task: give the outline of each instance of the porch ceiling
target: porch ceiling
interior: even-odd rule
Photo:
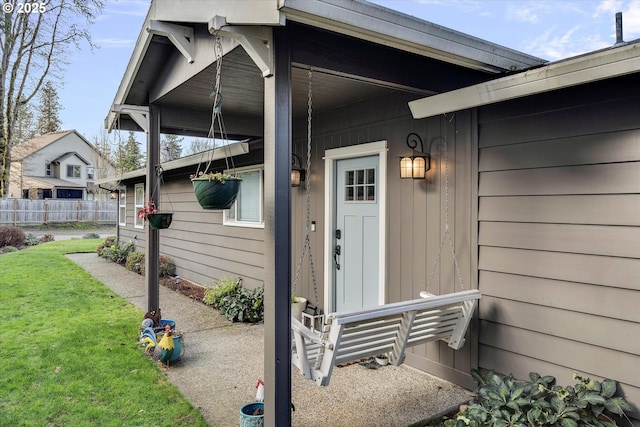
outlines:
[[[539,64],[541,60],[361,1],[327,0],[312,2],[292,0],[277,1],[255,3],[263,7],[280,5],[279,12],[266,25],[284,25],[291,40],[291,55],[294,66],[291,76],[292,94],[292,117],[307,115],[308,67],[314,68],[313,87],[313,105],[315,113],[383,96],[399,90],[414,93],[417,99],[489,80],[498,73]],[[216,69],[210,34],[217,17],[226,18],[227,23],[252,30],[260,27],[233,23],[238,22],[260,24],[250,10],[233,8],[233,3],[225,0],[211,1],[198,0],[199,10],[209,10],[208,16],[193,15],[193,8],[183,8],[169,0],[153,2],[113,105],[147,106],[151,103],[157,106],[160,113],[161,132],[195,136],[206,136],[210,127],[212,103],[210,97]],[[264,88],[264,75],[240,43],[234,49],[232,39],[227,39],[222,67],[223,112],[229,138],[240,139],[263,136]],[[107,128],[117,127],[124,130],[142,130],[129,115],[111,111],[105,122]],[[167,28],[175,43],[177,38],[183,43],[182,54],[166,33]]]

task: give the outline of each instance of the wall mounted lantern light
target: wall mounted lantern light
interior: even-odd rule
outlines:
[[[301,159],[296,154],[292,154],[291,182],[291,186],[294,187],[300,186],[302,181],[304,183],[306,176],[306,172],[301,166]],[[296,168],[296,160],[298,165]]]
[[[400,177],[404,179],[406,178],[421,179],[426,178],[426,173],[430,168],[430,155],[423,152],[424,150],[422,139],[418,134],[411,132],[413,133],[408,134],[406,142],[409,147],[410,148],[415,151],[419,142],[420,146],[420,151],[417,155],[405,156],[400,159]]]

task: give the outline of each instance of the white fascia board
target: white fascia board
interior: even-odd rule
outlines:
[[[118,115],[114,110],[114,106],[123,104],[133,84],[135,76],[139,70],[153,35],[146,31],[155,2],[153,2],[148,13],[137,40],[132,54],[122,79],[118,88],[113,102],[105,119],[104,127],[109,131],[113,130],[117,121]]]
[[[216,15],[226,17],[228,23],[234,25],[258,25],[275,26],[284,25],[284,17],[278,9],[278,0],[191,0],[187,1],[165,0],[153,0],[155,8],[153,19],[161,21],[175,22],[206,23]]]
[[[355,0],[279,0],[288,20],[316,26],[351,36],[469,68],[496,73],[523,69],[542,64],[544,60],[501,46],[389,9],[365,1]]]
[[[418,119],[509,100],[615,77],[638,72],[640,68],[640,42],[635,42],[628,45],[553,63],[517,74],[409,102],[409,107],[414,118]]]

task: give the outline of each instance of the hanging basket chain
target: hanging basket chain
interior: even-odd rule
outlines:
[[[214,48],[216,65],[216,73],[213,85],[213,91],[210,96],[213,105],[211,119],[211,125],[208,132],[208,138],[213,141],[212,147],[209,151],[209,157],[205,167],[202,172],[210,172],[210,167],[214,159],[214,153],[216,146],[215,138],[217,128],[225,153],[226,170],[233,170],[233,175],[235,175],[235,166],[229,145],[227,133],[222,114],[222,92],[221,81],[223,53],[221,38],[216,31],[213,35],[215,38]],[[202,162],[197,166],[196,176],[200,175],[200,165]]]
[[[160,206],[159,205],[159,200],[156,200],[156,194],[160,199],[161,195],[160,193],[165,186],[163,177],[164,171],[161,165],[156,165],[155,171],[157,179],[150,200],[152,200],[156,203],[156,207]],[[164,193],[165,191],[170,208],[169,212],[173,212],[173,207],[168,193],[165,188]]]
[[[314,295],[314,302],[318,304],[318,295],[315,270],[311,245],[310,240],[310,229],[311,221],[310,217],[311,175],[312,135],[312,80],[313,72],[310,67],[308,74],[308,100],[307,141],[306,176],[305,186],[306,196],[306,213],[305,236],[304,244],[298,262],[294,281],[292,286],[292,290],[295,294],[297,283],[300,277],[301,269],[305,253],[308,251],[309,263],[311,272]]]
[[[448,240],[451,254],[453,259],[456,272],[461,291],[465,289],[461,271],[459,265],[452,238],[449,225],[449,184],[448,161],[447,131],[449,125],[455,117],[455,113],[445,124],[442,147],[444,154],[445,193],[444,197],[445,209],[445,229],[439,247],[435,262],[426,285],[427,292],[429,292],[429,288],[433,280],[436,271],[440,263],[442,251],[446,240]]]

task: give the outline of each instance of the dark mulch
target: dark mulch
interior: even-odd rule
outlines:
[[[175,278],[169,277],[162,277],[159,281],[160,285],[161,285],[178,292],[195,300],[202,302],[206,291],[206,288],[200,285],[195,284],[189,281],[184,279],[180,279],[180,283],[178,285]]]

